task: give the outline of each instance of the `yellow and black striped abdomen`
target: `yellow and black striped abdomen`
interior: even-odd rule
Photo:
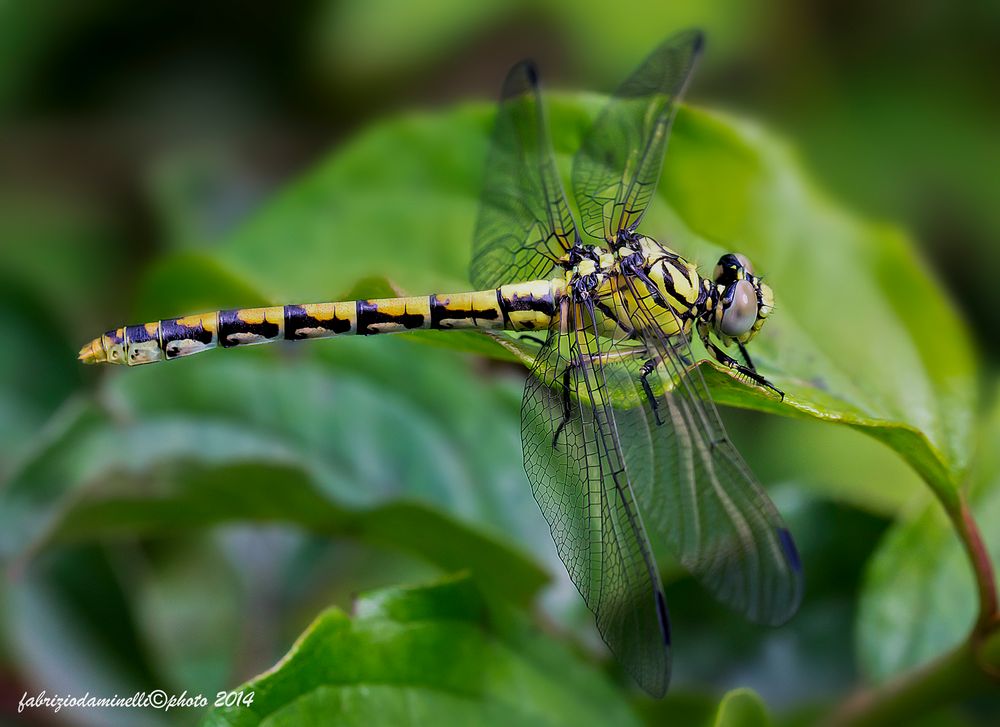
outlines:
[[[541,280],[507,285],[491,290],[449,294],[224,310],[115,329],[92,341],[80,350],[80,359],[87,363],[103,362],[137,365],[178,358],[219,346],[229,348],[281,340],[302,340],[347,334],[370,335],[426,329],[488,329],[533,330],[546,328],[556,312],[557,299],[563,288],[562,280]]]

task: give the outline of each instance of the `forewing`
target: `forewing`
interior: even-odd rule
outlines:
[[[665,693],[670,674],[669,629],[665,599],[619,445],[614,414],[606,399],[607,386],[597,339],[583,331],[560,332],[555,326],[537,357],[526,386],[522,409],[522,436],[525,466],[535,497],[551,529],[557,550],[571,577],[593,613],[601,635],[618,659],[645,690],[657,697]],[[582,321],[592,322],[592,314],[583,310],[573,311]]]
[[[801,564],[793,540],[778,511],[728,437],[699,370],[688,363],[693,360],[689,342],[683,336],[665,337],[653,314],[672,310],[662,307],[641,281],[631,277],[628,282],[634,315],[630,318],[647,350],[645,358],[657,364],[648,377],[649,395],[640,384],[638,362],[618,364],[629,372],[616,374],[618,382],[632,382],[631,399],[643,403],[625,412],[616,412],[625,458],[646,523],[656,536],[663,535],[685,568],[719,600],[755,622],[780,625],[794,614],[801,598],[802,580]]]
[[[659,46],[619,88],[595,122],[576,155],[573,168],[573,185],[580,211],[582,226],[589,236],[613,242],[621,230],[635,230],[656,189],[671,126],[677,107],[703,46],[703,34],[696,30],[689,30],[672,36]]]
[[[487,162],[486,177],[474,238],[470,278],[477,288],[495,287],[508,283],[549,277],[556,261],[578,242],[578,236],[552,153],[534,66],[529,62],[522,62],[512,68],[503,87]]]

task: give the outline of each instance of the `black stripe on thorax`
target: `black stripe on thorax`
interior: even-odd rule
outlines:
[[[690,275],[690,269],[684,264],[679,256],[675,255],[667,255],[663,257],[664,270],[667,263],[668,263],[683,276],[687,279]]]
[[[634,328],[625,325],[618,317],[612,308],[604,302],[598,299],[595,303],[596,308],[604,315],[610,319],[625,333],[630,335],[634,332]]]
[[[658,287],[655,283],[645,272],[637,270],[635,274],[643,284],[655,304],[659,307],[672,310],[672,309],[664,298]],[[665,275],[665,278],[670,277]],[[672,289],[672,281],[671,286]]]

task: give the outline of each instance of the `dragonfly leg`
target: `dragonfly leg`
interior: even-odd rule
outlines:
[[[737,345],[742,357],[743,357],[746,367],[752,371],[756,372],[756,368],[746,348],[742,342],[736,341]]]
[[[662,425],[662,421],[659,415],[659,406],[648,381],[648,377],[655,369],[658,363],[653,359],[649,359],[643,365],[640,370],[640,382],[651,407],[657,425]]]
[[[699,335],[708,352],[720,363],[737,372],[764,387],[771,390],[783,400],[784,394],[753,368],[745,366],[726,354],[709,339],[708,327],[699,327]]]
[[[569,388],[572,369],[577,365],[575,362],[567,365],[562,374],[562,402],[563,406],[562,419],[553,436],[552,443],[552,447],[556,448],[560,434],[568,423],[572,415],[572,407]]]
[[[517,336],[518,340],[528,340],[533,342],[539,345],[544,345],[544,341],[536,336],[529,334],[521,334]]]

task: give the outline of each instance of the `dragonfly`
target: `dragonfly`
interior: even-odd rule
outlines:
[[[571,174],[578,215],[570,207],[553,154],[535,66],[527,60],[514,66],[504,82],[491,141],[470,270],[472,292],[223,310],[116,328],[91,341],[79,352],[82,362],[139,365],[184,357],[213,348],[350,335],[372,335],[428,329],[474,329],[521,337],[536,347],[520,410],[525,473],[568,573],[594,616],[600,635],[634,680],[653,697],[665,694],[671,674],[670,619],[653,543],[670,548],[681,565],[719,601],[755,622],[778,626],[797,611],[803,584],[800,557],[783,519],[729,438],[691,349],[696,334],[709,355],[746,383],[780,398],[784,395],[756,370],[746,348],[775,308],[773,292],[742,253],[722,254],[710,278],[669,247],[637,231],[656,189],[674,117],[705,43],[700,30],[676,33],[658,46],[613,94],[576,151]],[[725,352],[735,345],[740,361]]]

